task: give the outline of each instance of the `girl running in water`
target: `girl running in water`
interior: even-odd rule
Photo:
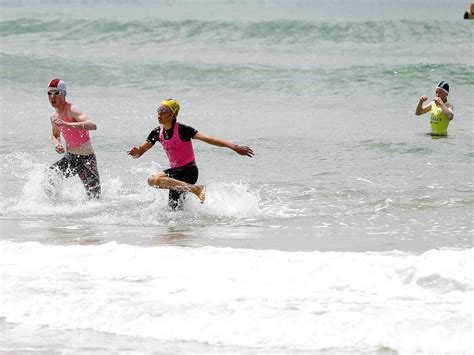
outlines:
[[[251,148],[239,145],[214,137],[210,136],[198,131],[191,127],[177,122],[177,118],[180,108],[178,101],[173,99],[169,99],[162,102],[157,110],[157,117],[160,125],[151,131],[144,143],[138,147],[134,147],[127,152],[134,158],[138,158],[151,148],[158,141],[161,143],[168,157],[170,164],[170,168],[152,175],[148,177],[148,184],[153,187],[164,189],[169,189],[169,200],[168,204],[171,209],[182,209],[182,204],[187,192],[191,192],[199,198],[202,204],[205,199],[205,191],[203,185],[195,185],[198,179],[198,168],[195,161],[192,139],[197,139],[219,147],[225,147],[234,150],[237,154],[245,156],[252,157],[254,154]]]

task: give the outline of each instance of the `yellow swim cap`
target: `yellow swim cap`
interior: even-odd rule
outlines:
[[[177,114],[179,112],[180,108],[180,106],[177,100],[173,99],[167,99],[169,100],[162,101],[160,105],[163,105],[169,108],[173,115]]]

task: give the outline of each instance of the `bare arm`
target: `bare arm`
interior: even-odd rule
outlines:
[[[440,98],[436,97],[434,100],[434,101],[443,111],[450,121],[454,118],[454,114],[453,107],[451,104],[446,105]]]
[[[445,107],[447,107],[447,111],[450,113],[445,112],[448,117],[450,121],[454,119],[454,109],[453,105],[449,104]]]
[[[51,115],[52,135],[52,141],[55,149],[57,153],[61,154],[65,151],[63,146],[61,145],[60,140],[60,130],[58,126],[54,123],[54,114],[52,117]]]
[[[60,118],[56,117],[53,122],[58,126],[62,126],[72,128],[78,128],[86,130],[96,130],[97,128],[96,124],[84,113],[75,105],[71,105],[70,110],[68,113],[69,115],[75,122],[65,122]]]
[[[237,153],[237,154],[251,157],[255,154],[250,147],[238,145],[228,141],[218,138],[207,135],[201,132],[197,132],[193,138],[200,140],[209,144],[221,147],[225,147],[231,149]]]
[[[430,111],[431,107],[431,104],[428,105],[423,107],[423,103],[427,100],[427,96],[424,95],[419,98],[419,101],[414,114],[418,116],[424,114]]]
[[[138,147],[133,147],[126,153],[130,155],[135,159],[140,157],[153,146],[151,142],[147,141],[146,141]]]

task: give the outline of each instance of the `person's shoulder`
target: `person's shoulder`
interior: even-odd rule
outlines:
[[[160,126],[158,126],[151,130],[146,139],[146,141],[152,144],[153,145],[159,140],[160,130]]]
[[[184,124],[180,122],[179,124],[179,128],[180,130],[182,129],[187,131],[191,130],[194,131],[198,131],[193,127],[189,125],[185,124]]]
[[[198,131],[195,128],[185,124],[180,123],[179,126],[178,130],[180,135],[184,137],[190,138],[194,138],[194,137]]]
[[[158,137],[158,136],[160,133],[160,126],[158,126],[154,128],[149,132],[148,139],[154,138]]]
[[[77,116],[81,114],[82,114],[82,112],[78,105],[70,103],[67,103],[67,107],[68,113],[72,115],[73,116]]]

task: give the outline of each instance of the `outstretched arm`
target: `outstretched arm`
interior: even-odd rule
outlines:
[[[430,111],[431,107],[431,104],[427,106],[423,107],[423,103],[427,100],[427,96],[424,95],[420,97],[419,100],[418,104],[416,108],[415,115],[421,115],[426,113]]]
[[[138,147],[132,147],[127,153],[133,157],[134,158],[138,158],[151,148],[153,145],[151,142],[147,141],[146,140],[143,144]]]
[[[250,147],[238,145],[228,141],[218,138],[207,135],[201,132],[197,132],[193,138],[200,140],[209,144],[221,147],[225,147],[231,149],[237,153],[237,154],[251,157],[255,154]]]

